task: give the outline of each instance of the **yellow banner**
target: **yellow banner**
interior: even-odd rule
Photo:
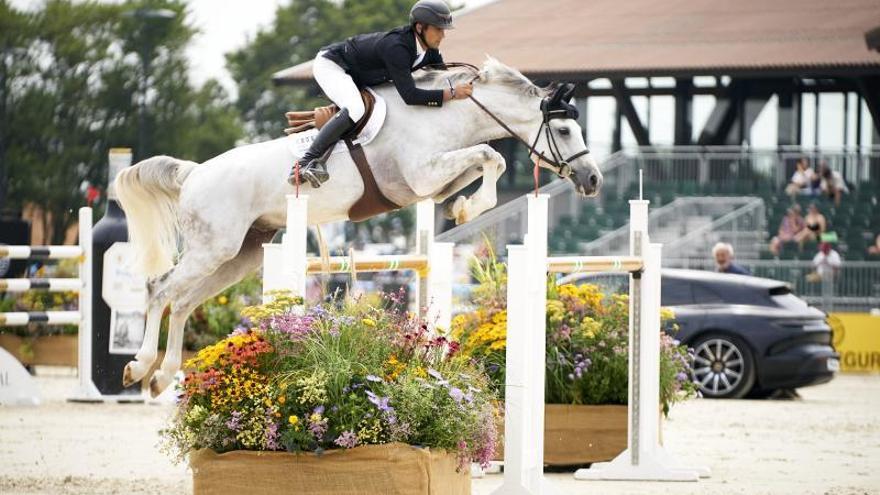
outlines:
[[[834,331],[834,346],[840,354],[841,372],[880,372],[880,315],[876,316],[866,313],[834,313],[829,316],[829,321]]]

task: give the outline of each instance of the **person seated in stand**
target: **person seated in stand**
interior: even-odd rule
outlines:
[[[732,245],[728,243],[718,242],[713,248],[712,253],[716,263],[716,270],[721,273],[726,273],[746,275],[751,275],[750,271],[746,268],[733,262],[734,252]]]
[[[820,239],[821,234],[827,230],[827,222],[825,217],[818,209],[816,203],[811,203],[808,209],[808,213],[804,218],[805,227],[793,237],[802,249],[804,242],[816,241]]]
[[[786,194],[793,199],[800,195],[813,195],[818,193],[817,189],[819,184],[817,180],[816,174],[810,166],[806,158],[800,158],[796,165],[796,169],[791,178],[791,180],[785,190]],[[815,190],[813,186],[815,183]]]
[[[827,163],[823,162],[820,167],[819,174],[821,178],[821,192],[834,201],[835,206],[840,206],[841,195],[850,193],[848,187],[840,172],[831,170]]]
[[[443,64],[439,48],[447,29],[453,29],[451,10],[443,0],[418,0],[410,11],[409,24],[384,32],[357,35],[325,47],[318,52],[312,67],[315,79],[325,95],[339,107],[339,111],[320,130],[308,150],[291,171],[287,182],[296,184],[296,171],[298,166],[300,175],[316,188],[331,178],[325,166],[326,154],[340,138],[353,128],[366,112],[360,93],[361,88],[374,86],[391,81],[406,104],[440,108],[447,100],[468,98],[472,92],[472,84],[461,84],[443,89],[426,90],[417,88],[411,73],[428,65]]]
[[[880,256],[880,234],[877,235],[873,244],[867,248],[867,253],[872,256]]]
[[[789,242],[796,242],[796,236],[806,227],[803,219],[797,206],[788,208],[786,216],[782,220],[778,229],[777,235],[772,238],[769,248],[771,252],[774,256],[778,256],[782,245]]]

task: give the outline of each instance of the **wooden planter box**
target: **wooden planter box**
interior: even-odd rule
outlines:
[[[78,339],[77,335],[59,335],[43,336],[31,339],[9,334],[0,334],[0,345],[24,365],[45,365],[77,367],[77,361]]]
[[[471,487],[469,465],[457,473],[458,461],[454,454],[436,452],[399,443],[363,446],[348,450],[329,450],[321,454],[307,453],[236,451],[219,454],[207,448],[190,453],[190,464],[193,474],[193,495],[205,495],[223,493],[257,495],[281,494],[314,495],[377,495],[384,494],[407,495],[470,495]]]
[[[562,466],[586,464],[611,460],[625,450],[627,442],[627,405],[577,405],[545,404],[544,442],[544,461],[546,465]],[[499,448],[495,455],[496,460],[503,461],[503,442],[499,442]]]

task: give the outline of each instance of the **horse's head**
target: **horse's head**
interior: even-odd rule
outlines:
[[[543,123],[534,148],[544,156],[531,155],[533,160],[539,160],[540,165],[555,172],[561,177],[571,180],[578,192],[584,196],[596,196],[602,185],[603,177],[598,165],[589,152],[583,137],[582,130],[577,121],[579,111],[570,102],[575,88],[573,84],[556,85],[541,102],[541,108]]]

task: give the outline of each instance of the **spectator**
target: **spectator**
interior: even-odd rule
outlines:
[[[750,271],[746,268],[733,262],[734,252],[732,245],[728,243],[718,242],[713,248],[712,253],[716,263],[716,270],[721,273],[726,273],[747,275],[751,275]]]
[[[804,219],[805,227],[795,235],[795,240],[802,249],[804,242],[814,241],[818,240],[822,234],[827,230],[827,222],[825,217],[818,209],[815,203],[811,203],[808,209],[808,212]]]
[[[869,246],[867,250],[867,251],[869,255],[873,255],[875,256],[880,255],[880,234],[878,234],[875,239],[873,245]]]
[[[819,251],[815,256],[813,260],[813,265],[816,272],[807,277],[811,281],[830,280],[835,276],[841,267],[842,261],[838,252],[832,248],[831,244],[827,242],[822,242],[819,246]]]
[[[816,174],[810,166],[806,158],[802,158],[797,161],[795,173],[791,176],[791,181],[784,191],[793,199],[799,195],[814,195],[818,193],[819,182]]]
[[[782,220],[778,229],[777,236],[772,238],[769,248],[774,256],[779,256],[780,249],[785,243],[796,242],[796,237],[806,226],[803,218],[800,213],[798,205],[788,208],[786,215]]]
[[[842,194],[850,192],[840,172],[833,171],[828,167],[827,163],[823,161],[820,167],[819,174],[821,178],[821,191],[831,199],[833,199],[835,206],[839,206]]]

